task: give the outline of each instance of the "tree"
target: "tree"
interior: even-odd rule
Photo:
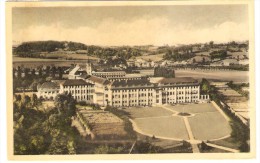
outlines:
[[[205,64],[205,57],[202,58],[202,63]]]
[[[139,153],[157,153],[162,149],[159,147],[155,146],[150,143],[146,141],[147,142],[140,141],[136,143],[135,148],[136,152]]]
[[[203,78],[200,84],[201,85],[201,89],[202,93],[209,93],[210,89],[210,85],[208,81],[207,80]]]
[[[194,57],[192,61],[193,64],[196,63],[196,59]]]
[[[210,41],[209,44],[211,48],[213,48],[214,42],[212,41]]]

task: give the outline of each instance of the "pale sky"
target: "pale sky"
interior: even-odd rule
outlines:
[[[212,40],[216,42],[241,41],[248,40],[249,36],[248,12],[247,5],[197,5],[188,6],[181,5],[177,6],[140,6],[124,7],[120,6],[114,7],[59,7],[52,8],[48,7],[34,8],[13,8],[13,41],[19,42],[28,41],[56,40],[61,41],[72,41],[81,42],[90,45],[101,45],[108,46],[113,45],[117,46],[124,45],[145,45],[149,44],[158,45],[162,45],[166,44],[171,45],[197,43],[204,43]]]

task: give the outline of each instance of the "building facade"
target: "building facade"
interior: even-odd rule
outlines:
[[[76,77],[76,79],[69,79],[59,83],[59,86],[57,83],[47,82],[42,85],[38,90],[38,94],[43,97],[50,98],[50,97],[54,98],[60,93],[70,93],[78,101],[85,101],[89,103],[93,103],[98,104],[101,106],[106,106],[108,105],[116,107],[148,106],[157,105],[169,104],[186,103],[195,103],[200,101],[200,86],[198,81],[192,78],[188,77],[176,78],[154,77],[126,77],[124,71],[120,72],[114,72],[110,74],[112,72],[99,72],[99,74],[104,73],[112,76],[110,80],[105,77],[99,77],[94,75],[92,71],[92,75],[82,74]]]
[[[142,106],[160,105],[165,104],[188,103],[192,103],[199,102],[200,98],[200,86],[197,80],[190,78],[159,78],[158,80],[144,79],[136,80],[118,81],[114,81],[111,85],[108,92],[108,104],[117,107]]]

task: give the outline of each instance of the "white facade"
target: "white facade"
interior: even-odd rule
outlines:
[[[159,105],[166,104],[189,103],[195,103],[200,101],[200,86],[197,80],[190,78],[161,78],[163,77],[155,78],[145,78],[133,80],[116,80],[111,82],[103,78],[101,78],[94,76],[92,76],[86,79],[71,79],[61,83],[59,87],[57,87],[50,82],[46,85],[54,87],[47,92],[49,96],[45,95],[46,88],[44,93],[41,88],[38,90],[38,94],[48,98],[55,95],[63,93],[71,93],[74,98],[78,101],[86,101],[90,103],[98,104],[101,106],[105,106],[109,105],[117,107],[145,106]]]
[[[99,77],[105,78],[112,77],[123,77],[127,74],[126,73],[125,71],[117,71],[103,72],[94,72],[93,70],[92,75]]]

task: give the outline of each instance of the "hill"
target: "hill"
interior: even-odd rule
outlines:
[[[18,57],[44,58],[59,59],[57,58],[74,59],[73,55],[78,54],[88,56],[92,56],[106,59],[113,56],[122,57],[126,59],[142,55],[143,53],[147,53],[147,49],[136,46],[136,47],[125,46],[117,47],[105,47],[90,45],[86,45],[82,43],[75,42],[59,41],[35,41],[31,42],[25,42],[18,46],[13,48],[13,55],[15,55]]]

